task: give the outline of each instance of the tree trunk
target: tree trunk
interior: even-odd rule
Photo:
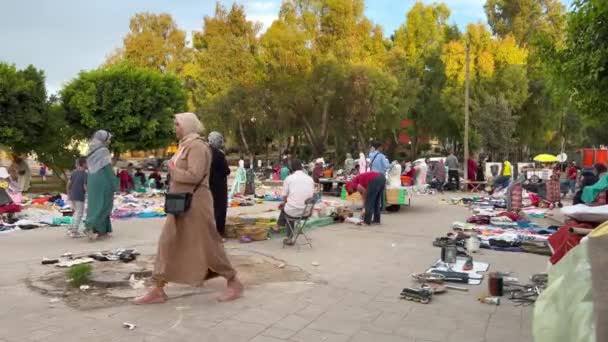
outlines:
[[[322,119],[321,122],[321,130],[320,134],[321,138],[321,142],[324,147],[327,143],[328,133],[328,120],[329,112],[328,114],[329,108],[329,101],[326,100],[323,105]]]
[[[63,186],[66,186],[68,178],[67,177],[66,170],[51,163],[51,164],[45,162],[46,165],[52,170],[54,175],[58,178],[59,178]]]
[[[317,156],[321,156],[325,151],[326,141],[325,143],[326,138],[320,137],[315,136],[313,127],[306,118],[307,117],[303,117],[303,121],[305,125],[305,131],[313,148],[313,150]],[[322,130],[323,132],[323,127]]]
[[[242,144],[243,144],[242,147],[244,147],[245,151],[245,152],[247,155],[251,155],[248,143],[244,134],[244,130],[242,121],[239,120],[239,132]]]

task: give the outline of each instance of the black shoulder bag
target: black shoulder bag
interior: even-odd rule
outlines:
[[[174,193],[170,193],[168,191],[165,195],[165,202],[164,209],[166,214],[172,214],[177,216],[184,213],[188,211],[191,205],[193,195],[202,183],[202,180],[194,189],[192,192]]]

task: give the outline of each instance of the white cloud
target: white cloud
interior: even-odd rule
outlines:
[[[270,27],[273,21],[277,19],[278,14],[280,6],[280,0],[255,0],[253,1],[244,1],[243,4],[245,8],[247,15],[247,19],[254,21],[262,23],[262,32],[263,32]]]

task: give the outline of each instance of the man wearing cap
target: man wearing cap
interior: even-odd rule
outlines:
[[[349,194],[349,195],[357,191],[361,194],[363,201],[364,211],[364,223],[368,225],[375,223],[380,224],[383,198],[386,182],[386,178],[383,172],[370,171],[361,174],[345,185],[346,190]]]

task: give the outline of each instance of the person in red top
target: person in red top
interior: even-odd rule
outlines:
[[[569,182],[569,188],[573,195],[574,195],[576,189],[576,185],[578,176],[578,170],[576,166],[576,162],[573,161],[567,170],[567,178]]]
[[[372,171],[368,172],[362,173],[345,185],[346,191],[351,194],[357,191],[361,194],[363,200],[364,210],[364,223],[370,226],[372,222],[375,223],[380,224],[384,190],[386,185],[386,179],[384,174],[379,172]]]

